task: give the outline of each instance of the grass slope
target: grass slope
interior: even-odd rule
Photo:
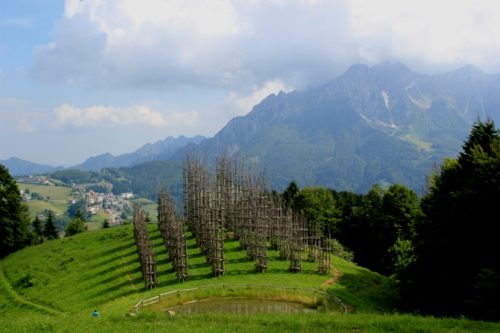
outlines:
[[[330,277],[315,274],[316,264],[304,262],[304,271],[296,274],[287,273],[288,263],[278,260],[276,252],[270,252],[269,272],[262,274],[254,274],[253,263],[248,261],[235,240],[226,242],[225,247],[227,273],[222,278],[213,279],[210,270],[192,238],[188,238],[190,280],[182,284],[178,284],[165,252],[160,236],[154,225],[150,225],[151,235],[157,257],[160,287],[155,290],[144,291],[131,226],[124,226],[85,233],[59,240],[52,241],[17,252],[0,261],[0,332],[36,332],[40,331],[75,332],[118,332],[195,331],[213,332],[236,331],[270,331],[308,330],[350,332],[360,329],[367,332],[404,331],[403,327],[428,327],[423,331],[448,332],[452,327],[454,332],[500,330],[499,325],[463,320],[441,320],[421,317],[375,314],[390,310],[395,299],[394,287],[387,278],[337,258],[333,260],[334,269]],[[221,315],[186,317],[182,316],[170,317],[144,310],[135,318],[124,316],[137,301],[168,291],[211,283],[259,283],[330,288],[347,303],[354,308],[353,315],[334,315],[326,313],[295,315],[261,315],[255,316]],[[96,306],[101,310],[102,318],[98,320],[89,317],[91,312]]]

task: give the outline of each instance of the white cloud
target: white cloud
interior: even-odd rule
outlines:
[[[252,108],[263,100],[263,99],[271,94],[276,94],[281,91],[286,92],[293,90],[292,88],[281,81],[276,79],[267,82],[259,87],[254,87],[251,93],[243,96],[238,94],[234,92],[230,94],[228,98],[230,105],[231,105],[235,115],[244,115],[251,111]]]
[[[135,0],[109,1],[103,0],[67,0],[64,17],[55,24],[52,42],[36,48],[32,73],[37,79],[73,83],[83,81],[102,84],[143,86],[156,85],[199,85],[215,87],[230,87],[259,85],[275,77],[282,77],[286,74],[293,79],[300,80],[304,74],[321,63],[334,61],[332,50],[340,47],[338,42],[332,43],[343,32],[336,28],[343,13],[331,11],[343,0],[330,1],[327,6],[330,11],[328,18],[319,24],[317,14],[325,10],[321,7],[324,2],[311,0],[278,1],[216,0],[148,0],[139,2]],[[326,30],[333,41],[324,41]],[[302,16],[296,21],[294,15]]]
[[[138,105],[122,108],[98,105],[85,108],[78,108],[69,104],[65,104],[58,107],[54,110],[55,118],[52,125],[56,127],[70,126],[75,127],[86,127],[101,128],[123,126],[128,126],[143,125],[155,127],[163,127],[168,124],[161,113],[152,110],[145,106]]]
[[[299,88],[331,79],[352,62],[377,62],[387,58],[396,58],[408,63],[417,63],[431,70],[437,65],[447,67],[472,63],[492,72],[500,70],[500,2],[484,0],[423,0],[419,1],[391,0],[271,0],[146,0],[142,1],[130,0],[113,1],[103,0],[66,0],[64,17],[55,24],[52,42],[35,49],[33,73],[39,79],[74,83],[79,81],[115,86],[123,85],[142,86],[199,86],[222,87],[242,92],[256,85],[260,86],[277,77]]]
[[[377,61],[388,56],[409,61],[417,61],[434,65],[458,65],[468,63],[473,63],[487,69],[500,70],[500,63],[498,59],[500,54],[500,2],[484,0],[479,1],[473,0],[444,0],[436,1],[432,0],[408,1],[386,0],[377,1],[361,0],[352,0],[351,29],[353,36],[363,41],[363,47],[359,49],[362,57]]]

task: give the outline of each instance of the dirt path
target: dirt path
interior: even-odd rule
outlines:
[[[331,285],[335,282],[339,280],[342,275],[342,273],[341,271],[334,268],[333,267],[334,271],[333,277],[330,278],[325,281],[321,284],[321,287],[324,288]]]

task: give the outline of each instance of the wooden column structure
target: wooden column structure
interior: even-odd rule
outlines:
[[[156,263],[154,257],[153,248],[149,239],[145,221],[145,215],[143,211],[140,207],[136,206],[135,205],[133,213],[133,228],[135,241],[141,267],[142,275],[145,285],[145,289],[151,289],[156,287],[158,282],[157,277]]]
[[[187,248],[184,230],[184,226],[183,221],[176,216],[175,210],[175,206],[171,197],[166,190],[162,189],[158,195],[158,226],[173,268],[175,271],[179,281],[185,281],[188,277]]]

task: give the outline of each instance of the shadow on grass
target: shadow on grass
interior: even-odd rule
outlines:
[[[106,288],[102,290],[98,290],[94,295],[94,297],[97,297],[101,295],[109,294],[113,293],[122,289],[126,292],[130,291],[125,287],[134,287],[134,290],[137,284],[141,284],[143,282],[142,277],[137,277],[137,278],[130,280],[123,281],[119,283]],[[131,291],[135,293],[135,290]]]
[[[99,256],[104,257],[115,253],[123,250],[130,249],[134,249],[135,251],[135,244],[133,241],[110,249],[99,253]]]
[[[159,270],[157,271],[157,275],[161,277],[161,276],[166,275],[174,274],[175,272],[175,271],[171,266],[168,268],[163,270]]]
[[[140,265],[139,261],[137,257],[135,257],[125,262],[118,262],[114,265],[106,267],[103,269],[95,271],[88,271],[86,275],[90,278],[91,277],[106,275],[113,272],[117,272],[119,271],[121,267],[133,265],[135,263],[138,265],[134,267],[140,267]]]
[[[243,250],[238,246],[239,247],[228,248],[230,249],[225,248],[224,251],[226,253],[238,252],[245,251]]]
[[[226,259],[225,262],[227,264],[233,264],[240,263],[253,262],[247,257],[240,257],[242,258],[238,258]]]
[[[115,275],[109,276],[103,279],[96,279],[92,282],[91,286],[93,287],[98,286],[103,284],[107,284],[111,282],[116,280],[118,276],[119,277],[126,275],[132,275],[137,273],[140,272],[140,266],[136,269],[132,268],[128,270],[124,271],[117,272],[117,274]]]
[[[145,289],[142,285],[141,288],[136,290],[132,290],[128,289],[118,293],[109,295],[100,294],[96,295],[97,303],[105,303],[110,302],[119,298],[123,297],[140,292],[145,291]],[[107,296],[109,297],[104,297],[99,299],[99,296]]]
[[[206,267],[210,267],[208,263],[204,262],[200,262],[202,263],[198,263],[192,264],[188,263],[188,268],[190,269],[194,269]]]
[[[334,288],[330,289],[346,303],[355,308],[355,310],[384,312],[395,309],[399,301],[399,289],[396,281],[381,275],[364,269],[360,269],[354,273],[345,273],[338,279],[337,284],[343,288],[338,289]]]
[[[102,261],[94,262],[92,266],[88,267],[91,269],[97,268],[103,266],[105,266],[109,264],[130,256],[136,256],[136,253],[135,248],[134,246],[134,250],[129,252],[124,253],[116,256],[114,256]]]
[[[185,288],[182,283],[175,277],[167,280],[160,280],[158,284],[158,287],[164,287],[178,284],[178,288],[181,289]],[[213,277],[213,273],[209,273],[205,274],[200,274],[192,276],[190,275],[186,281],[191,281],[204,280],[209,279]]]
[[[163,238],[162,240],[161,234],[157,234],[153,236],[150,235],[153,233],[150,233],[149,236],[149,240],[152,242],[157,240],[161,240],[163,244]]]
[[[199,252],[198,253],[192,254],[191,253],[188,257],[188,259],[191,259],[203,257],[203,254]]]
[[[268,268],[267,271],[267,273],[280,274],[287,273],[291,273],[289,269],[287,268]],[[300,274],[300,272],[296,272],[299,274]]]
[[[248,275],[256,273],[256,270],[254,269],[250,269],[248,270],[233,270],[227,271],[223,274],[226,276],[233,276],[244,275]]]
[[[171,265],[171,260],[167,257],[169,256],[163,258],[163,259],[155,261],[157,262],[157,265]]]

